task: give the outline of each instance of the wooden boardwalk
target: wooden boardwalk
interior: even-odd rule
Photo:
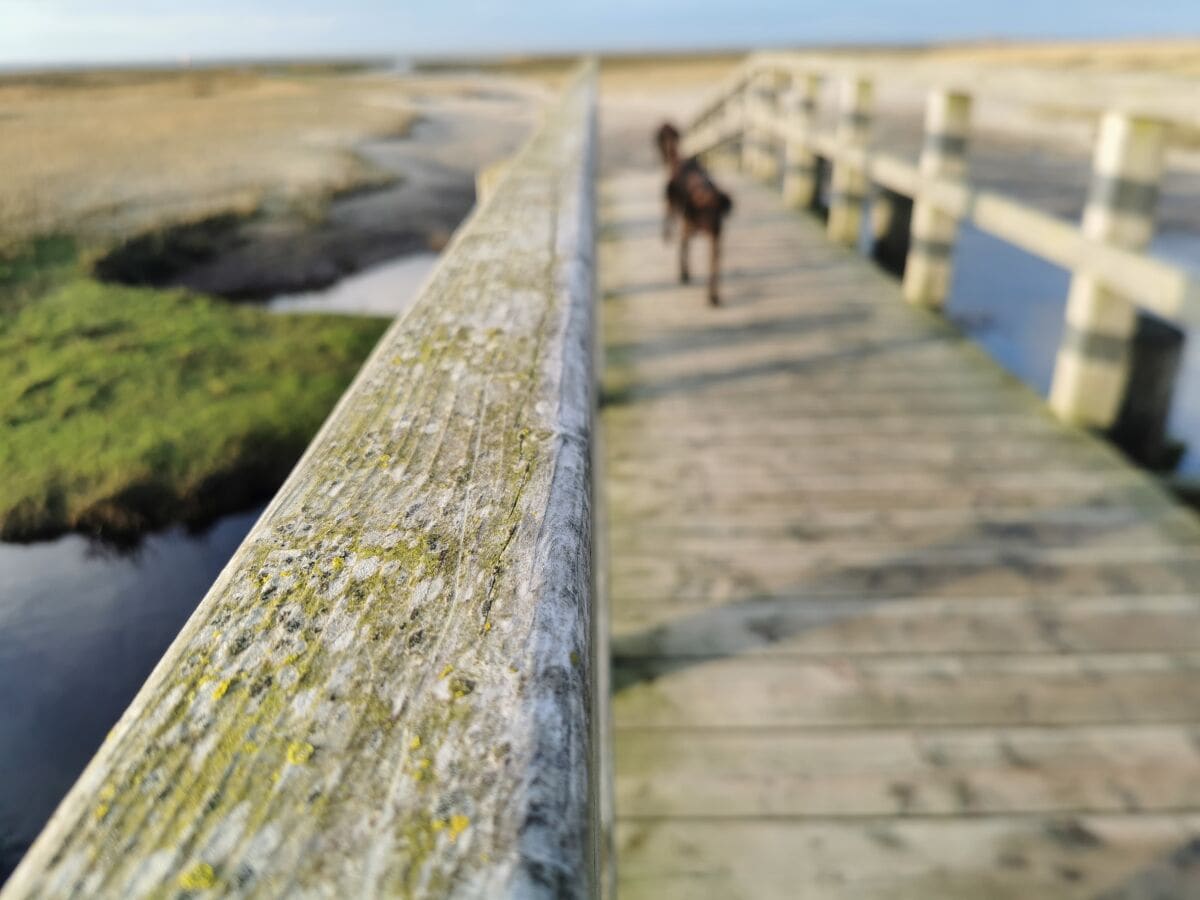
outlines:
[[[935,317],[905,307],[896,284],[851,253],[828,244],[817,222],[785,210],[772,192],[724,172],[738,204],[729,232],[725,309],[707,309],[701,287],[674,283],[674,253],[659,238],[661,175],[654,170],[609,171],[601,186],[601,286],[606,365],[602,416],[613,629],[618,871],[621,898],[1132,898],[1200,896],[1200,533],[1195,519],[1105,445],[1055,423],[1036,398]],[[704,248],[696,246],[694,266],[703,275]]]

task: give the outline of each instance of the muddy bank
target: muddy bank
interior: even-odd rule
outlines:
[[[491,85],[485,92],[463,79],[396,78],[396,86],[420,121],[405,137],[374,138],[358,147],[365,168],[382,175],[367,189],[277,203],[247,215],[232,211],[131,239],[97,260],[83,248],[21,275],[12,318],[0,334],[1,402],[9,429],[0,457],[8,478],[0,488],[0,540],[32,542],[75,530],[124,546],[175,522],[193,526],[264,501],[274,493],[387,322],[410,301],[431,258],[474,205],[474,172],[518,149],[538,109],[536,90]],[[354,299],[312,293],[354,273],[364,273]],[[379,317],[371,321],[274,315],[288,310],[316,313],[358,312]],[[285,300],[257,309],[216,299],[268,300]],[[379,263],[419,258],[414,270]]]
[[[527,87],[490,85],[485,91],[469,82],[425,77],[400,80],[417,118],[404,135],[362,142],[356,149],[366,166],[378,175],[373,183],[324,197],[260,208],[247,215],[229,213],[133,237],[106,253],[93,266],[100,279],[124,284],[186,288],[235,300],[266,300],[281,294],[294,294],[325,289],[347,276],[403,255],[440,251],[475,203],[474,178],[476,170],[515,151],[528,131],[536,109],[536,93]]]
[[[195,484],[181,485],[168,478],[143,477],[130,482],[119,491],[77,511],[70,509],[64,491],[49,490],[41,503],[26,500],[9,510],[0,521],[0,543],[29,544],[56,539],[69,532],[88,537],[96,546],[121,554],[137,551],[146,535],[179,523],[188,533],[201,533],[228,513],[266,504],[308,446],[303,435],[270,433],[256,436],[235,450],[224,465],[213,469]]]

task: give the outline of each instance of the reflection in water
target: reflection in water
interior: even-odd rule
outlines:
[[[189,535],[180,528],[148,537],[133,554],[119,555],[75,535],[32,545],[0,544],[0,755],[0,878],[6,877],[168,646],[259,515],[258,510],[226,517],[201,536]]]
[[[967,224],[961,228],[955,247],[954,273],[946,315],[981,343],[997,361],[1043,395],[1049,392],[1056,350],[1061,337],[1070,273],[1016,248]]]
[[[954,275],[946,314],[986,348],[1000,364],[1045,396],[1049,390],[1057,347],[1061,338],[1070,273],[965,224],[956,243]],[[1187,340],[1169,422],[1170,436],[1186,442],[1189,450],[1178,467],[1180,476],[1200,477],[1200,352],[1197,341]],[[1185,267],[1200,267],[1200,235],[1168,231],[1156,237],[1152,249],[1156,255]]]
[[[417,295],[418,290],[433,268],[439,257],[437,253],[419,253],[402,257],[372,267],[343,279],[325,290],[278,296],[267,302],[267,307],[273,311],[295,313],[301,312],[393,316],[405,311]]]

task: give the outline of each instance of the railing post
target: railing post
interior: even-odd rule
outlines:
[[[949,292],[952,267],[952,254],[958,228],[956,219],[933,205],[919,190],[914,202],[910,245],[904,271],[903,294],[910,303],[931,307],[942,307]],[[930,94],[926,110],[924,143],[919,165],[922,181],[934,179],[964,179],[967,171],[967,146],[971,109],[971,97],[964,93],[938,90]]]
[[[1070,284],[1064,332],[1058,352],[1049,404],[1061,419],[1100,430],[1110,427],[1116,419],[1128,379],[1131,344],[1136,328],[1136,309],[1130,301],[1099,283],[1093,276],[1076,271]],[[1095,152],[1091,189],[1083,217],[1082,231],[1090,240],[1136,250],[1147,246],[1154,232],[1154,215],[1163,163],[1164,127],[1159,121],[1117,113],[1108,113],[1103,118]]]
[[[743,172],[750,173],[753,155],[756,151],[751,142],[753,129],[752,122],[753,109],[755,100],[754,89],[755,74],[752,70],[744,78],[737,93],[736,105],[734,114],[740,124],[740,131],[741,135],[738,150],[739,169]]]
[[[833,162],[833,167],[828,225],[828,234],[831,240],[851,247],[857,242],[861,225],[862,207],[866,192],[866,173],[857,165],[840,155]],[[872,82],[868,79],[859,77],[846,80],[843,84],[837,133],[838,152],[849,150],[865,151],[869,132],[872,97]]]
[[[729,145],[730,159],[736,169],[740,170],[744,168],[744,157],[746,141],[746,101],[747,85],[745,79],[741,79],[738,83],[724,104],[722,115],[726,120],[730,128],[734,130],[737,136]]]
[[[774,184],[780,176],[781,168],[782,144],[776,140],[774,132],[769,128],[765,128],[760,131],[760,168],[758,176],[761,180]],[[779,104],[783,79],[781,72],[771,71],[766,74],[766,87],[763,94],[762,115],[769,117],[778,117],[780,110]]]
[[[721,99],[720,105],[709,114],[716,132],[720,136],[726,136],[740,119],[743,88],[734,89]],[[712,164],[737,166],[740,157],[737,146],[730,140],[726,139],[710,153]]]
[[[770,131],[755,121],[775,111],[777,74],[766,69],[752,72],[745,94],[745,109],[746,121],[744,133],[743,165],[752,176],[766,180],[770,180],[778,176],[778,162],[774,152]]]
[[[706,110],[699,115],[685,128],[682,140],[681,152],[690,156],[692,152],[690,148],[694,141],[700,146],[695,152],[696,156],[707,163],[712,153],[709,143],[709,133],[714,112],[710,110]]]
[[[813,205],[817,192],[817,160],[808,143],[814,124],[821,77],[815,73],[793,77],[788,113],[798,132],[802,134],[802,140],[790,140],[786,143],[783,182],[783,196],[786,203],[793,208],[806,209]]]

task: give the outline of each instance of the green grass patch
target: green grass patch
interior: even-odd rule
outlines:
[[[78,272],[77,249],[74,238],[63,235],[53,235],[39,238],[19,246],[8,248],[0,247],[0,315],[8,313],[74,277]]]
[[[175,521],[198,522],[269,497],[286,475],[388,324],[386,320],[335,316],[284,316],[189,293],[101,284],[75,270],[73,246],[46,244],[0,266],[0,474],[0,538],[23,541],[78,529],[120,540]]]

